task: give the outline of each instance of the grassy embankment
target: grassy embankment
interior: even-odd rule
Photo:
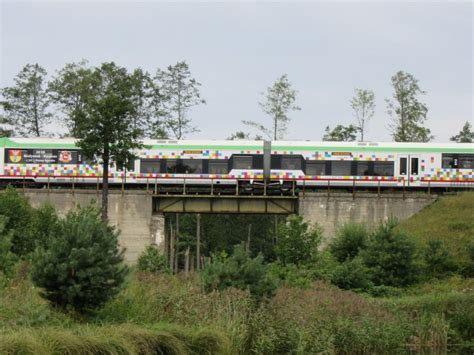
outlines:
[[[392,352],[409,349],[417,350],[432,349],[445,350],[449,345],[463,344],[465,350],[474,337],[474,280],[454,277],[411,287],[398,297],[374,298],[339,289],[331,285],[316,281],[310,289],[280,287],[272,299],[257,306],[247,292],[231,289],[222,292],[204,293],[196,276],[185,278],[179,276],[132,273],[123,291],[93,317],[79,319],[59,312],[49,307],[29,281],[25,270],[19,270],[16,279],[6,288],[0,290],[0,354],[48,354],[52,353],[127,354],[160,353],[172,354],[205,353],[227,354],[246,353],[272,354],[295,353],[304,354],[321,352],[332,353]],[[474,193],[444,198],[403,223],[402,227],[418,238],[421,244],[431,237],[443,240],[450,250],[462,253],[464,246],[472,241],[472,227],[453,227],[454,223],[473,223],[467,218],[474,205]]]

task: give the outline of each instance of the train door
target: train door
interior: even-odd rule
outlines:
[[[410,180],[416,180],[411,183],[415,182],[415,184],[416,184],[420,183],[417,181],[420,173],[420,156],[418,155],[409,155],[410,160],[410,164],[409,174]]]
[[[407,180],[409,176],[409,167],[408,163],[409,157],[408,155],[399,155],[398,166],[398,174],[400,178],[405,178],[403,179]]]

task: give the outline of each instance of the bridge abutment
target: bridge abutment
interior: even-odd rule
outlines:
[[[336,232],[338,227],[347,222],[353,222],[366,224],[368,228],[372,228],[390,217],[395,217],[399,219],[405,219],[410,217],[436,200],[437,196],[424,193],[408,193],[404,195],[401,193],[383,194],[379,195],[376,193],[359,193],[355,196],[351,193],[307,193],[299,198],[299,214],[303,216],[306,221],[312,223],[317,223],[323,227],[323,233],[326,242],[333,238]]]

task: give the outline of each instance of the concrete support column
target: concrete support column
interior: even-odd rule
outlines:
[[[160,213],[156,214],[153,214],[151,218],[150,229],[151,240],[151,244],[156,245],[162,254],[166,256],[165,243],[165,219],[164,214]]]

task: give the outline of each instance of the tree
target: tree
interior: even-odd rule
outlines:
[[[413,75],[399,70],[391,79],[394,90],[393,101],[386,98],[388,112],[392,119],[390,127],[392,131],[392,136],[396,142],[429,142],[433,137],[429,129],[424,127],[423,125],[427,118],[428,109],[426,105],[421,103],[416,96],[426,94],[418,85],[418,81]]]
[[[357,121],[357,129],[360,133],[360,140],[363,142],[369,120],[373,117],[375,109],[375,96],[373,91],[362,89],[355,89],[355,94],[351,101],[351,106],[353,110],[353,114]]]
[[[201,99],[201,94],[199,88],[201,84],[191,77],[191,73],[188,65],[184,60],[172,66],[168,66],[167,70],[158,70],[155,79],[154,107],[156,117],[163,117],[163,124],[166,130],[173,134],[176,139],[182,139],[186,133],[196,132],[198,130],[191,125],[192,120],[188,116],[190,109],[194,106],[201,104],[206,104],[205,100]],[[162,134],[161,122],[157,121],[159,129],[157,133]]]
[[[325,134],[323,137],[323,141],[355,141],[356,137],[357,128],[353,125],[344,126],[342,125],[337,125],[332,131],[328,125],[325,130]]]
[[[270,129],[264,125],[251,121],[243,121],[244,124],[256,128],[273,140],[282,139],[287,130],[287,125],[290,120],[288,112],[301,110],[301,108],[295,104],[296,100],[297,91],[293,89],[286,74],[279,77],[271,87],[267,88],[267,92],[264,101],[259,103],[263,111],[272,118],[272,125]]]
[[[384,285],[397,287],[411,285],[415,280],[417,269],[415,261],[416,248],[413,239],[409,237],[401,231],[397,230],[398,220],[394,218],[390,218],[387,222],[383,223],[375,232],[366,250],[361,253],[365,263],[371,269],[372,279],[375,285]]]
[[[256,137],[252,138],[249,133],[246,133],[242,131],[238,131],[234,133],[229,137],[228,136],[227,140],[263,140],[263,137],[259,135],[255,135],[255,136]]]
[[[11,276],[13,272],[14,266],[18,259],[18,258],[12,251],[12,245],[13,247],[12,239],[13,235],[12,231],[7,231],[5,227],[8,220],[8,218],[4,216],[0,215],[0,282],[2,274],[7,277]]]
[[[49,111],[50,99],[47,87],[45,83],[45,78],[47,74],[46,70],[37,64],[26,64],[15,78],[15,85],[11,87],[6,87],[1,89],[1,94],[3,99],[0,103],[3,109],[3,118],[5,122],[14,126],[15,132],[22,136],[34,136],[39,137],[45,134],[45,127],[51,120],[52,115]]]
[[[137,266],[138,270],[142,271],[146,271],[156,273],[163,272],[167,273],[170,272],[169,264],[165,256],[161,254],[157,246],[155,245],[149,245],[139,257],[137,262]]]
[[[12,251],[19,256],[25,256],[34,250],[35,246],[35,241],[32,237],[33,235],[31,226],[34,212],[27,199],[24,195],[19,193],[13,187],[8,187],[4,192],[0,194],[0,215],[7,217],[4,222],[4,230],[7,234],[11,233]]]
[[[269,273],[269,266],[263,263],[263,258],[260,254],[255,258],[251,258],[245,250],[244,243],[234,246],[234,251],[232,256],[228,257],[225,253],[214,257],[213,262],[207,265],[201,274],[201,276],[205,290],[209,292],[215,290],[222,290],[226,288],[231,287],[249,291],[254,296],[259,299],[265,296],[270,296],[276,288],[276,283]]]
[[[143,147],[140,141],[143,132],[135,123],[136,115],[140,108],[140,104],[137,98],[140,94],[137,90],[136,79],[133,74],[129,74],[126,69],[118,66],[114,62],[104,63],[99,67],[88,69],[74,67],[71,72],[72,80],[68,80],[66,89],[57,91],[58,99],[69,110],[72,130],[73,135],[78,139],[77,143],[86,158],[99,162],[102,166],[102,219],[107,220],[108,204],[108,190],[109,166],[113,161],[118,168],[123,168],[127,162],[135,158],[133,150]],[[62,75],[70,75],[67,71]]]
[[[353,259],[358,255],[360,251],[366,249],[368,242],[368,232],[366,226],[362,224],[348,223],[338,229],[336,237],[330,242],[329,249],[332,255],[340,262]]]
[[[425,267],[425,271],[429,276],[436,277],[441,277],[453,272],[458,268],[454,260],[443,245],[443,243],[439,240],[429,240],[422,254]]]
[[[100,220],[99,211],[92,206],[84,208],[78,208],[69,212],[66,217],[59,222],[58,234],[45,246],[38,248],[33,254],[31,276],[35,285],[42,288],[41,295],[46,299],[61,309],[66,310],[72,309],[81,314],[89,313],[98,308],[118,293],[126,275],[128,269],[123,263],[123,250],[119,251],[118,240],[118,233],[111,227]]]
[[[461,131],[456,135],[450,138],[450,140],[459,143],[473,143],[474,141],[474,131],[470,128],[472,128],[472,126],[467,120]]]
[[[288,217],[286,222],[278,225],[277,236],[277,242],[275,248],[275,252],[279,261],[284,265],[288,264],[303,265],[314,261],[322,236],[321,228],[317,225],[311,227],[303,221],[303,216],[294,215]]]

